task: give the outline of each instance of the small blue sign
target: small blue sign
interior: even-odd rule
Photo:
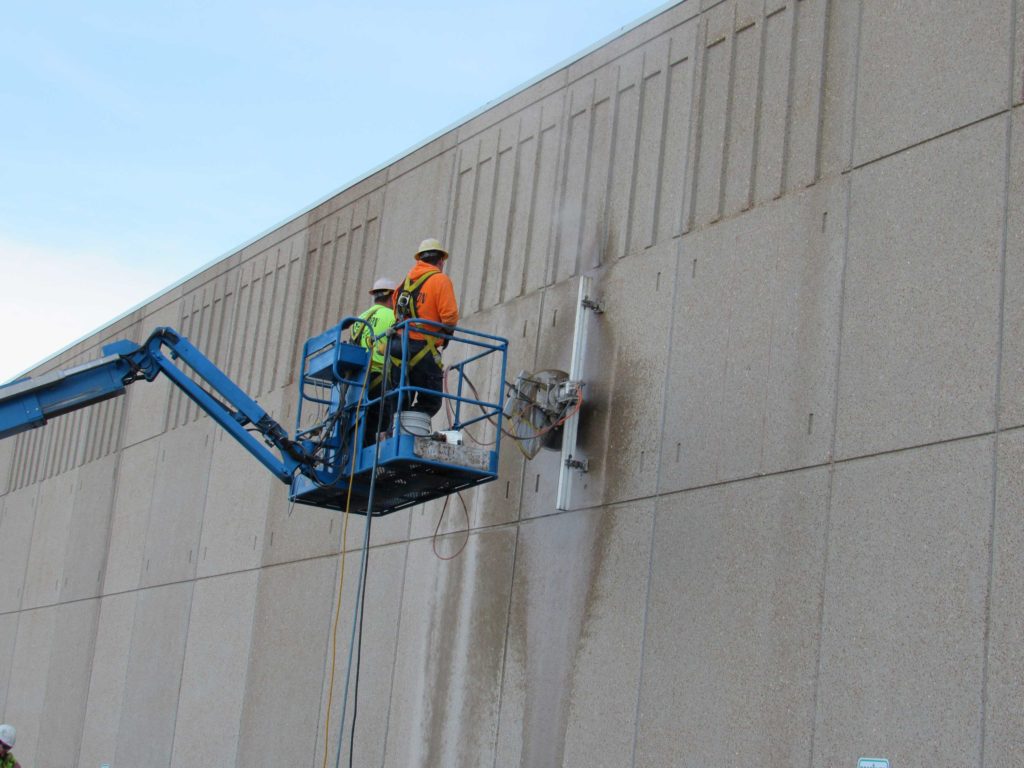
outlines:
[[[888,759],[882,758],[873,758],[863,757],[858,760],[857,768],[890,768],[890,763]]]

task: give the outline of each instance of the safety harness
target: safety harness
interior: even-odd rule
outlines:
[[[359,330],[353,329],[351,336],[352,343],[367,346],[363,341],[364,336],[372,327],[372,319],[384,306],[376,303],[369,311],[363,319],[364,322],[357,323]]]
[[[383,361],[378,364],[374,357],[375,347],[379,346],[383,347],[384,340],[373,343],[373,319],[375,314],[384,308],[384,304],[376,304],[369,309],[366,317],[362,318],[363,322],[358,324],[359,330],[352,329],[352,343],[366,347],[370,352],[370,369],[375,375],[370,381],[371,392],[379,386],[384,377],[383,370],[384,366]],[[374,369],[375,365],[380,365],[381,369]]]
[[[402,289],[397,296],[395,304],[396,324],[409,319],[418,319],[416,306],[420,290],[427,279],[441,272],[438,270],[431,270],[426,272],[414,281],[406,277]],[[442,367],[442,357],[437,347],[436,338],[424,333],[425,346],[409,360],[409,368],[416,366],[429,352],[438,366]],[[400,366],[402,362],[400,358],[392,356],[391,361],[394,366]]]

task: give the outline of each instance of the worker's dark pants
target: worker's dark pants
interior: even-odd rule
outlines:
[[[438,394],[427,392],[405,392],[402,409],[423,412],[432,416],[440,410],[442,404],[443,378],[442,369],[435,361],[434,356],[428,351],[418,362],[409,369],[406,375],[406,385],[432,390]],[[426,342],[409,339],[407,361],[413,360],[420,351],[426,346]],[[392,343],[392,356],[401,359],[401,340],[395,339]],[[396,366],[392,368],[391,386],[398,387],[400,370]]]
[[[383,419],[380,415],[382,408],[380,403],[370,405],[365,408],[361,418],[365,423],[363,446],[371,445],[375,442],[378,432],[388,430],[392,419],[393,401],[385,400],[383,404]],[[379,397],[382,391],[382,374],[378,372],[371,372],[371,379],[367,385],[366,402]]]

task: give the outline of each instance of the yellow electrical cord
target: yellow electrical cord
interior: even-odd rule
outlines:
[[[355,442],[358,437],[361,409],[357,407],[354,425],[352,459],[350,469],[344,516],[337,597],[332,634],[332,650],[327,707],[325,721],[323,768],[327,766],[329,746],[330,723],[336,663],[337,641],[337,632],[340,618],[347,546],[347,528],[350,515],[349,511],[354,478],[354,471],[357,453]],[[371,366],[367,365],[367,374],[364,379],[358,402],[361,403],[365,394]]]

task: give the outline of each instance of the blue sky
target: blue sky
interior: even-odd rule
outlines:
[[[656,0],[480,3],[476,2],[388,3],[155,0],[40,0],[7,4],[0,32],[0,239],[0,382],[30,367],[199,268],[548,69],[664,5]]]

